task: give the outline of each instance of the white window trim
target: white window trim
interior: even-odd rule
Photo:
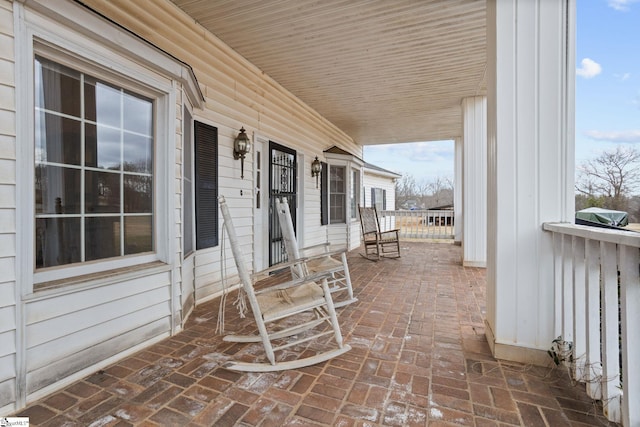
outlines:
[[[352,212],[350,212],[350,218],[351,222],[359,222],[358,205],[362,205],[362,180],[363,178],[362,173],[362,169],[355,167],[352,164],[350,171],[350,177],[349,200],[355,199],[355,205]],[[358,181],[356,186],[354,187],[354,172],[358,177]],[[349,209],[351,209],[351,203],[349,203]],[[355,187],[355,194],[353,193]]]
[[[33,293],[34,283],[61,281],[83,275],[98,273],[154,261],[171,264],[175,261],[174,244],[175,238],[174,187],[177,82],[181,82],[187,96],[199,107],[202,102],[202,95],[188,67],[149,44],[116,26],[74,2],[57,2],[33,1],[26,7],[20,3],[14,3],[14,19],[16,54],[16,133],[17,147],[16,158],[19,168],[16,185],[19,212],[18,231],[22,237],[17,243],[20,271],[24,272],[22,295]],[[35,272],[34,245],[35,204],[34,199],[34,76],[34,43],[49,47],[47,56],[64,64],[70,59],[72,68],[78,67],[97,77],[116,82],[120,86],[153,98],[155,103],[154,118],[154,238],[155,254],[134,255],[56,267]]]
[[[328,199],[328,217],[329,225],[343,225],[347,223],[350,219],[348,215],[349,203],[349,190],[350,180],[349,176],[350,172],[350,168],[348,167],[348,163],[342,162],[334,162],[328,164],[329,172],[329,177],[328,184],[329,186],[327,195]],[[332,204],[331,203],[331,198],[332,194],[344,194],[344,203],[342,207],[345,217],[345,221],[336,222],[332,222],[331,215]],[[344,168],[344,193],[332,193],[331,188],[331,168]]]
[[[182,255],[184,260],[194,255],[196,251],[196,232],[195,225],[196,221],[195,202],[195,133],[194,125],[195,121],[192,103],[185,99],[181,113],[182,115],[182,148],[183,152],[182,156],[183,164],[182,162],[181,199],[182,207],[181,211],[183,216],[182,221],[183,227],[182,231],[183,235],[181,240],[182,246]],[[191,221],[191,230],[185,230],[184,226],[185,222],[186,208],[185,187],[186,165],[184,161],[186,157],[184,153],[185,149],[185,143],[184,139],[185,131],[187,125],[191,127],[190,136],[191,134],[190,149],[190,169],[191,175],[189,178],[191,181],[191,199],[192,205],[190,211],[192,216]],[[184,245],[184,237],[187,232],[191,233],[192,246],[187,253]],[[190,124],[185,122],[185,110],[187,110],[191,116]]]
[[[336,223],[332,223],[330,213],[331,205],[330,176],[328,182],[329,187],[327,192],[328,226],[345,226],[343,225],[361,221],[360,220],[358,215],[354,218],[351,217],[350,196],[352,188],[352,171],[359,171],[360,175],[360,186],[363,182],[363,171],[364,162],[360,159],[352,155],[337,154],[325,152],[325,156],[328,167],[335,166],[340,166],[345,167],[345,186],[345,222]],[[362,200],[362,193],[358,199]]]

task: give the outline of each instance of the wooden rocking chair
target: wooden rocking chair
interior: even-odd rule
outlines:
[[[286,198],[281,199],[276,199],[276,209],[278,216],[285,248],[290,261],[301,260],[292,266],[291,270],[293,277],[301,277],[326,271],[331,271],[331,278],[328,282],[332,293],[347,291],[347,296],[333,302],[336,308],[350,304],[358,300],[353,296],[353,292],[346,255],[346,247],[338,250],[331,250],[329,242],[300,249],[297,242],[288,202]],[[340,261],[332,257],[340,255]]]
[[[332,271],[296,278],[258,290],[254,289],[255,282],[275,271],[283,268],[283,264],[250,276],[244,262],[244,257],[240,248],[227,204],[221,195],[219,202],[224,222],[223,226],[228,235],[231,247],[243,290],[246,294],[257,325],[258,335],[227,335],[222,340],[233,342],[262,342],[269,363],[234,361],[226,362],[223,367],[231,370],[257,372],[265,372],[295,369],[319,363],[333,358],[350,350],[350,346],[343,343],[342,337],[328,283],[331,278]],[[300,359],[285,361],[276,361],[275,352],[331,334],[336,343],[336,348]],[[313,318],[279,330],[274,327],[274,322],[309,311],[314,314]],[[328,330],[322,330],[310,336],[301,333],[320,325],[326,321],[333,327]]]
[[[365,253],[361,255],[370,260],[376,261],[383,257],[396,258],[400,257],[399,236],[399,230],[395,229],[386,231],[381,231],[376,207],[359,207],[359,212],[361,223]]]

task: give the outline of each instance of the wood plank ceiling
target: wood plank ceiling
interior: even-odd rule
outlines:
[[[451,139],[462,135],[461,98],[486,94],[486,1],[479,0],[171,0],[195,20],[314,109],[363,145]]]

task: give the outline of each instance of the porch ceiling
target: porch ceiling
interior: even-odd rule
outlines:
[[[302,100],[363,145],[450,139],[462,134],[461,98],[486,94],[485,72],[486,66],[485,1],[481,0],[308,0],[237,0],[221,1],[199,0],[171,0],[198,22]]]

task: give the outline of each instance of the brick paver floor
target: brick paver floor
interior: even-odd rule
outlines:
[[[317,425],[350,426],[384,425],[393,426],[564,426],[609,425],[601,416],[601,407],[586,396],[584,386],[571,384],[564,369],[542,368],[495,360],[491,355],[484,333],[485,293],[485,269],[461,267],[459,247],[449,244],[402,242],[402,258],[370,262],[353,251],[348,256],[357,303],[338,309],[343,333],[352,350],[327,362],[301,369],[271,373],[238,373],[221,368],[220,363],[231,358],[262,357],[260,345],[223,343],[215,328],[220,298],[199,305],[192,314],[184,331],[77,382],[31,405],[17,415],[30,417],[31,426],[310,426]],[[254,327],[250,319],[240,319],[232,304],[236,296],[232,292],[226,301],[226,327],[228,333]],[[310,347],[323,345],[311,342]]]

